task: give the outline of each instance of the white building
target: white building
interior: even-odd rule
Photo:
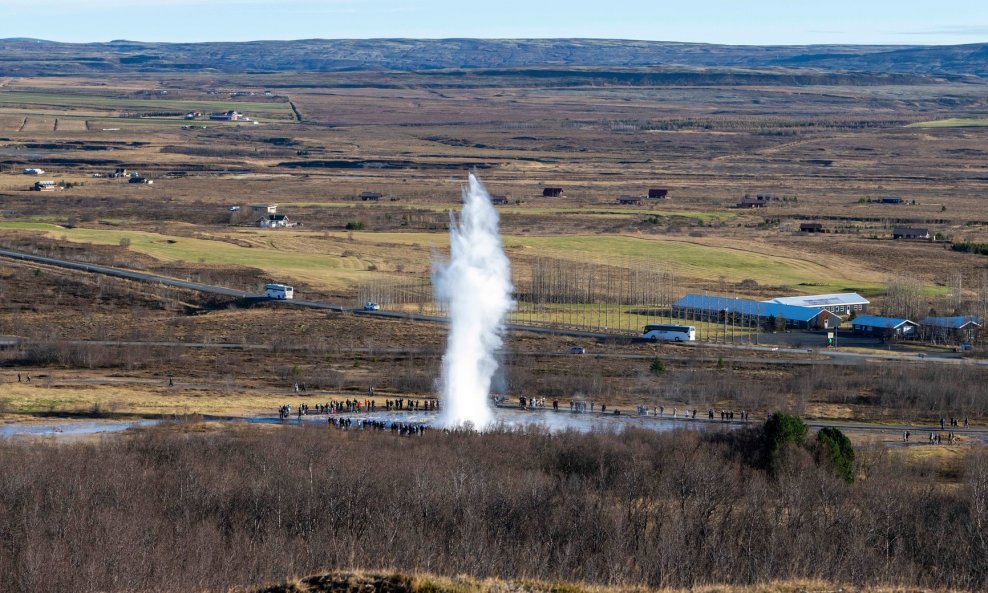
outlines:
[[[844,315],[854,312],[861,313],[871,302],[856,293],[836,293],[831,294],[785,297],[780,297],[762,302],[825,309],[835,314]]]
[[[27,168],[22,171],[23,174],[28,175],[41,175],[45,173],[45,171],[39,168]]]

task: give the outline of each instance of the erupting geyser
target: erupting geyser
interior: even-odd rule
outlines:
[[[434,265],[433,280],[438,298],[448,304],[449,330],[447,347],[443,358],[440,388],[441,410],[439,421],[443,426],[452,427],[471,426],[480,431],[490,425],[494,416],[489,401],[492,378],[498,367],[495,354],[502,344],[502,335],[505,316],[513,306],[510,263],[504,252],[498,229],[498,216],[484,187],[474,175],[470,173],[468,186],[463,189],[464,206],[458,222],[451,211],[450,238],[451,255],[448,263]]]

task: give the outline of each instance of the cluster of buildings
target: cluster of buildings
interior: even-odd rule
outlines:
[[[695,294],[688,294],[672,304],[672,316],[680,319],[712,322],[764,328],[771,331],[800,330],[835,330],[848,320],[853,334],[886,340],[919,339],[942,344],[970,344],[977,341],[984,323],[975,316],[929,317],[917,322],[906,319],[886,317],[865,314],[870,302],[857,293],[837,293],[808,296],[782,297],[762,301],[747,299]]]
[[[248,206],[250,211],[251,219],[257,227],[270,229],[287,228],[301,226],[300,222],[292,222],[287,215],[278,213],[278,204],[255,204]],[[230,206],[231,212],[236,212],[241,210],[241,206]]]

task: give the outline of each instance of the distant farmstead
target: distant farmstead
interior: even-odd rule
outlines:
[[[245,117],[240,113],[234,110],[231,110],[226,112],[220,113],[214,113],[209,115],[209,119],[213,121],[239,121]]]
[[[774,199],[771,195],[763,194],[759,194],[754,196],[748,195],[743,196],[741,201],[737,203],[736,208],[758,208],[767,206]]]
[[[287,215],[281,214],[272,214],[258,219],[257,224],[260,228],[284,228],[290,226],[294,226],[289,221]]]
[[[359,197],[360,197],[361,201],[378,201],[382,198],[382,194],[377,192],[366,191],[361,193]]]
[[[542,196],[545,197],[560,197],[563,193],[563,188],[559,187],[547,187],[543,189]]]
[[[662,188],[650,188],[648,191],[648,199],[668,199],[668,189]]]
[[[878,201],[883,204],[901,204],[905,201],[903,198],[896,196],[885,196]]]
[[[507,196],[493,194],[490,196],[490,200],[493,205],[507,205],[509,200]]]
[[[892,231],[893,239],[920,240],[928,240],[932,239],[932,236],[927,228],[895,227]]]
[[[638,205],[642,204],[642,198],[635,196],[620,196],[617,200],[618,204],[629,205]]]
[[[23,174],[28,175],[41,175],[45,173],[44,169],[36,168],[27,168],[22,171]]]
[[[824,232],[824,229],[822,223],[801,223],[799,230],[800,232],[809,233],[820,233]]]

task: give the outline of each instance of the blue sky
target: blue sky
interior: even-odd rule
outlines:
[[[0,37],[28,37],[77,42],[122,39],[149,41],[234,41],[268,39],[408,37],[419,38],[468,37],[493,38],[550,37],[617,38],[743,44],[864,43],[869,44],[948,44],[988,42],[988,3],[983,0],[829,0],[825,2],[737,0],[696,0],[691,2],[658,0],[501,0],[492,2],[433,0],[0,0]]]

